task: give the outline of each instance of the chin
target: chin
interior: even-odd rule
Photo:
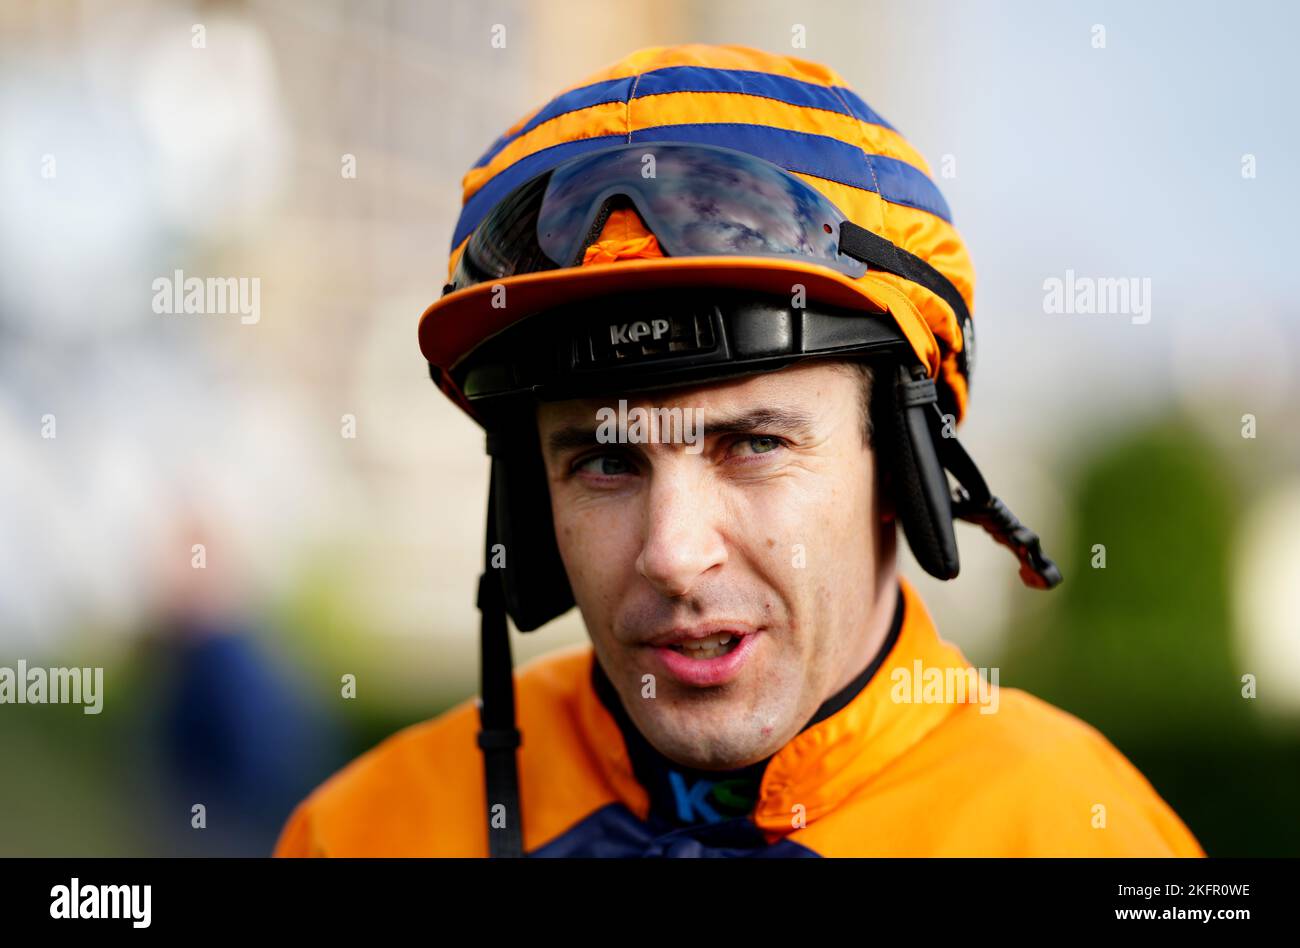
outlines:
[[[730,707],[703,708],[699,703],[677,703],[670,709],[660,709],[648,720],[634,722],[649,742],[661,753],[680,764],[698,769],[734,769],[754,763],[774,753],[783,744],[781,730],[766,714],[761,720]]]

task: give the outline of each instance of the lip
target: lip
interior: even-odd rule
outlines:
[[[648,646],[670,677],[682,684],[695,687],[710,687],[723,684],[737,677],[752,652],[759,633],[755,631],[736,629],[732,627],[722,626],[708,632],[693,630],[688,633],[677,632],[675,638],[664,637],[662,644]],[[690,658],[669,647],[668,642],[682,642],[705,637],[716,631],[729,631],[740,636],[738,643],[727,654],[711,659]]]
[[[749,623],[744,621],[716,620],[689,627],[679,627],[660,634],[643,643],[652,647],[660,647],[680,644],[705,638],[718,633],[730,633],[743,636],[755,633],[759,630]]]

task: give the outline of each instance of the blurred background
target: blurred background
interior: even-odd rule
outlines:
[[[103,666],[104,712],[85,716],[77,706],[0,705],[0,855],[266,854],[291,807],[331,772],[390,733],[473,695],[477,679],[475,591],[487,481],[481,433],[430,384],[416,344],[416,319],[442,285],[463,173],[507,126],[560,90],[638,47],[685,42],[737,43],[827,63],[927,156],[975,258],[980,351],[964,442],[1017,514],[1041,533],[1068,580],[1050,596],[1023,589],[1007,553],[964,526],[962,576],[942,585],[905,562],[946,636],[973,662],[1093,723],[1135,762],[1213,855],[1300,855],[1300,445],[1295,422],[1300,295],[1294,280],[1300,128],[1294,121],[1296,6],[1279,3],[775,2],[701,0],[518,2],[22,2],[0,4],[0,666]],[[260,318],[156,314],[152,282],[175,273],[260,278]],[[1045,281],[1076,276],[1150,279],[1150,319],[1045,312]],[[517,662],[585,638],[574,613],[515,642]],[[193,804],[205,804],[207,830],[191,828]]]

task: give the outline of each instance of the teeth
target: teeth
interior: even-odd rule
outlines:
[[[733,639],[738,643],[738,637],[728,633],[717,633],[704,638],[681,643],[674,648],[693,659],[706,660],[722,656],[726,654],[734,648]]]
[[[704,638],[692,640],[681,643],[686,649],[701,649],[712,650],[731,641],[732,635],[728,633],[716,633]]]

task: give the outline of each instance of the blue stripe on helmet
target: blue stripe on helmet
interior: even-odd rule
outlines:
[[[775,128],[769,126],[737,123],[704,123],[660,126],[634,131],[631,137],[633,142],[675,141],[717,145],[750,153],[788,170],[812,175],[880,194],[887,201],[924,210],[951,223],[951,212],[941,192],[925,173],[903,161],[878,155],[868,155],[860,148],[830,137]]]
[[[835,92],[844,100],[850,114],[864,122],[881,126],[896,131],[892,125],[885,120],[854,92],[846,87],[833,87]]]
[[[634,87],[638,99],[647,96],[680,92],[716,92],[754,95],[797,106],[821,109],[851,116],[865,122],[893,130],[892,126],[852,91],[844,87],[831,87],[759,71],[686,66],[654,70],[640,75],[604,81],[575,89],[558,96],[545,106],[516,133],[499,137],[474,164],[474,168],[483,167],[511,142],[543,123],[564,114],[603,104],[627,101]]]
[[[567,113],[611,102],[627,102],[635,77],[628,77],[596,83],[572,90],[553,99],[545,106],[516,133],[499,137],[472,167],[477,168],[485,165],[512,141],[545,122]]]
[[[815,108],[846,115],[889,128],[893,128],[855,96],[849,99],[843,95],[847,90],[757,71],[684,66],[666,68],[643,74],[636,86],[636,98],[681,92],[710,92],[743,94],[771,99],[795,106]]]

